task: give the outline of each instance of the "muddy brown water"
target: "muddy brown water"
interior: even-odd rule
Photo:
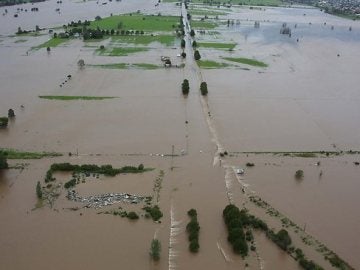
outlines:
[[[342,34],[330,32],[326,39],[313,37],[313,29],[304,30],[304,37],[299,44],[281,40],[269,41],[266,35],[245,35],[246,25],[238,31],[223,29],[223,37],[239,43],[234,53],[201,49],[202,58],[220,61],[220,56],[237,56],[254,57],[269,64],[267,70],[251,67],[249,71],[239,69],[201,70],[201,76],[209,85],[208,107],[198,94],[199,75],[193,61],[188,58],[186,69],[130,70],[107,70],[87,67],[80,71],[76,64],[80,58],[91,64],[140,62],[159,64],[160,55],[170,55],[175,61],[178,51],[157,45],[150,51],[124,57],[106,57],[94,55],[93,48],[83,47],[82,41],[73,41],[54,49],[48,54],[45,50],[29,51],[30,47],[40,44],[50,37],[29,38],[23,43],[13,43],[19,38],[5,37],[21,26],[25,28],[29,25],[53,26],[74,19],[90,19],[96,15],[107,16],[111,12],[136,11],[140,6],[149,13],[157,11],[151,2],[112,2],[99,8],[94,0],[84,3],[65,2],[61,17],[51,16],[49,11],[55,9],[56,1],[41,3],[38,18],[22,12],[17,20],[11,17],[16,7],[9,7],[10,14],[0,18],[0,33],[4,36],[0,45],[0,114],[5,116],[9,107],[14,108],[17,117],[6,130],[0,130],[0,146],[32,151],[56,151],[66,154],[58,158],[28,161],[9,161],[10,165],[29,162],[25,170],[9,170],[0,175],[0,206],[1,220],[0,256],[3,269],[44,269],[121,267],[132,269],[244,269],[247,262],[252,269],[298,269],[297,263],[260,234],[255,234],[257,251],[244,260],[233,254],[227,242],[221,211],[231,198],[239,207],[243,202],[251,210],[267,219],[263,213],[245,201],[240,184],[232,174],[226,174],[214,157],[220,145],[229,151],[269,151],[360,150],[358,119],[359,115],[359,79],[355,68],[360,57],[357,38],[341,40]],[[242,155],[226,160],[230,166],[243,166],[249,160],[257,165],[247,170],[243,180],[249,190],[258,195],[300,225],[306,224],[307,231],[358,269],[360,263],[357,256],[360,221],[357,214],[358,168],[351,163],[359,159],[356,155],[321,159],[321,167],[314,166],[318,159],[281,158],[269,155]],[[36,181],[42,181],[47,169],[55,162],[111,164],[115,167],[143,164],[156,170],[140,175],[122,175],[112,178],[88,179],[76,188],[82,196],[111,192],[123,192],[152,195],[153,184],[161,169],[165,171],[159,203],[164,215],[161,223],[157,224],[143,218],[135,222],[110,215],[96,214],[101,211],[121,207],[141,212],[140,206],[118,204],[98,210],[86,209],[72,211],[66,208],[82,206],[66,199],[64,189],[52,209],[46,207],[34,210]],[[262,11],[244,9],[226,16],[245,20],[250,17],[273,21],[276,25],[282,21],[304,24],[311,20],[318,28],[325,20],[345,29],[350,21],[323,14],[316,10],[267,8]],[[189,220],[185,212],[196,207],[201,228],[199,255],[189,254],[185,226]],[[70,102],[41,100],[37,95],[94,95],[119,97],[111,100]],[[150,242],[154,235],[162,241],[161,261],[155,265],[149,259]],[[185,100],[180,92],[180,84],[185,77],[190,80],[190,95]],[[179,9],[169,3],[159,6],[164,13],[179,14]],[[293,174],[298,167],[305,171],[304,181],[294,181]],[[161,155],[171,154],[173,144],[177,155],[184,149],[188,155],[172,158]],[[199,36],[200,40],[216,41],[213,36]],[[62,174],[57,181],[66,181],[70,177]],[[358,23],[352,22],[355,36],[358,30]],[[60,87],[69,73],[73,78]],[[304,251],[316,258],[310,247]],[[80,154],[68,158],[67,152]],[[205,118],[209,108],[212,118]],[[324,171],[321,179],[318,170]]]

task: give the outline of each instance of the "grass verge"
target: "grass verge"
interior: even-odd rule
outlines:
[[[200,42],[197,44],[201,47],[207,48],[224,49],[233,50],[235,48],[236,44],[237,43],[217,43],[209,42],[211,43],[204,42]]]
[[[208,69],[212,69],[223,68],[230,66],[229,64],[225,63],[221,63],[209,60],[198,60],[197,62],[200,68]]]
[[[230,61],[247,65],[258,67],[267,67],[269,66],[265,63],[254,59],[244,58],[240,57],[240,58],[227,57],[223,57],[224,60]]]
[[[51,152],[26,152],[13,149],[0,148],[0,154],[3,154],[8,159],[39,159],[47,157],[55,157],[62,156],[62,154],[61,153]]]

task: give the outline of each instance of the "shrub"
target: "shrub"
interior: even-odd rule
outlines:
[[[196,217],[197,217],[197,211],[194,209],[190,209],[187,213],[189,217],[193,218]]]
[[[197,47],[197,42],[194,40],[192,44],[192,47],[195,48]]]
[[[141,163],[138,167],[139,172],[140,171],[143,171],[144,169],[144,165],[142,164]]]
[[[196,36],[195,35],[195,31],[192,29],[191,28],[190,35],[192,37]]]
[[[248,167],[252,167],[256,165],[253,163],[247,162],[246,165]]]
[[[12,118],[15,117],[15,114],[13,109],[9,109],[8,112],[8,118]]]
[[[156,206],[150,207],[148,206],[143,208],[152,218],[154,221],[158,221],[163,215],[163,214],[160,209],[159,206],[155,205]]]
[[[295,178],[298,179],[302,179],[304,177],[304,173],[303,170],[297,170],[295,174]]]
[[[150,255],[153,260],[158,261],[160,259],[161,245],[160,241],[156,239],[153,239],[151,243],[150,251]]]
[[[186,43],[184,39],[182,39],[181,42],[181,48],[183,48],[184,49],[186,45]]]
[[[139,216],[134,212],[132,211],[127,214],[127,218],[131,219],[132,220],[139,219]]]
[[[206,82],[202,82],[200,85],[200,90],[202,95],[205,96],[208,94],[207,84]]]

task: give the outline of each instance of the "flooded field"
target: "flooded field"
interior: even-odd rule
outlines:
[[[343,269],[360,269],[360,221],[357,209],[360,199],[357,195],[360,155],[360,129],[357,120],[360,116],[359,76],[356,68],[360,57],[360,23],[325,14],[316,9],[304,7],[234,7],[228,8],[190,4],[194,14],[224,12],[200,21],[205,15],[194,15],[189,25],[195,25],[195,38],[191,35],[185,18],[185,58],[181,57],[181,38],[175,36],[175,27],[170,31],[145,31],[145,38],[159,37],[159,41],[147,43],[134,35],[134,42],[108,35],[100,40],[84,42],[81,38],[71,38],[47,51],[43,44],[53,37],[49,30],[62,31],[62,25],[75,21],[128,13],[179,16],[187,12],[184,6],[154,1],[64,1],[60,4],[53,0],[40,3],[0,8],[0,116],[6,116],[11,107],[17,116],[10,120],[7,128],[0,129],[0,148],[34,152],[55,152],[63,155],[38,159],[7,159],[11,169],[0,171],[0,225],[2,232],[0,243],[0,255],[3,269],[121,268],[128,269],[303,269],[295,259],[293,251],[284,252],[259,230],[247,228],[254,236],[249,243],[249,255],[244,258],[234,253],[227,239],[227,229],[222,216],[225,206],[232,203],[263,220],[276,232],[283,228],[289,231],[294,249],[301,248],[307,258],[327,269],[337,269],[325,258],[332,258],[335,253],[348,264]],[[186,212],[192,208],[197,210],[200,229],[198,254],[190,253],[186,227],[190,219]],[[98,164],[96,172],[67,170],[52,172],[56,180],[44,181],[45,176],[53,163]],[[98,168],[111,163],[112,169],[143,164],[145,171],[129,171],[112,176]],[[160,261],[154,262],[149,255],[151,239],[158,239],[161,243]],[[98,207],[68,199],[69,189],[82,198],[94,198]],[[144,207],[158,205],[163,215],[160,220],[153,220]],[[112,200],[117,196],[138,196],[145,199],[134,202]],[[38,33],[15,35],[19,28],[34,31],[36,24],[45,29]],[[180,91],[183,79],[189,79],[190,93],[186,98]],[[37,199],[36,187],[38,180],[48,201]],[[207,82],[209,94],[203,97],[198,90],[201,81]],[[193,59],[194,49],[199,49],[203,66]],[[165,68],[161,56],[169,56],[173,67]],[[75,177],[78,181],[67,190],[63,185]],[[283,27],[291,28],[291,36],[279,34]],[[235,44],[232,50],[221,48],[221,43]],[[133,220],[123,213],[135,212],[139,218]],[[58,97],[83,97],[79,100],[62,100]],[[294,177],[296,170],[302,170],[304,175],[298,179]],[[88,100],[84,97],[106,97],[110,99]],[[39,12],[30,12],[31,7],[39,7]],[[197,48],[191,48],[194,40],[200,44]],[[244,168],[244,174],[237,173],[237,168]],[[43,99],[38,96],[50,96],[56,99]],[[84,66],[79,68],[79,60],[84,60]]]

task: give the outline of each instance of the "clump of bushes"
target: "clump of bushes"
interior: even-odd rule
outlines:
[[[206,96],[208,93],[207,83],[205,82],[201,82],[200,87],[201,94],[204,96]]]
[[[187,224],[186,228],[187,234],[188,232],[189,248],[190,252],[195,253],[197,253],[199,249],[199,233],[200,227],[197,218],[197,211],[194,209],[190,209],[187,213],[188,213],[188,215],[191,219],[189,223]]]
[[[248,162],[246,164],[247,167],[253,167],[256,165],[254,163]]]
[[[189,85],[189,81],[186,79],[184,79],[182,85],[182,91],[183,95],[188,95],[189,93],[189,89],[190,89]]]
[[[153,220],[156,221],[160,220],[163,215],[163,214],[160,209],[158,205],[156,205],[152,207],[148,206],[147,206],[143,208],[146,212],[149,216],[150,215]]]
[[[133,220],[139,219],[139,218],[138,214],[132,211],[127,214],[127,218]]]
[[[150,252],[150,256],[153,260],[158,261],[160,259],[161,245],[160,241],[157,239],[153,239],[151,243]]]
[[[275,234],[273,231],[269,231],[268,235],[271,240],[275,243],[282,249],[285,251],[287,251],[292,241],[288,233],[285,229],[281,229],[278,233]]]
[[[64,186],[67,190],[68,189],[75,186],[76,184],[76,179],[74,178],[70,180],[64,184]]]

